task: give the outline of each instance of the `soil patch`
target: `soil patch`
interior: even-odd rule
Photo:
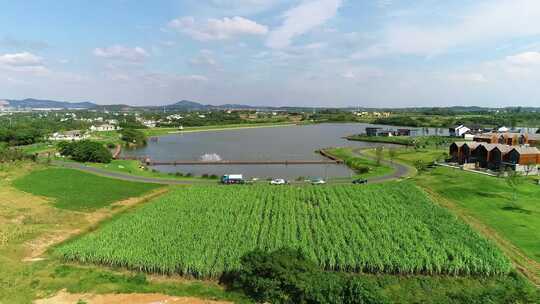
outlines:
[[[126,303],[135,304],[226,304],[231,302],[218,301],[208,300],[191,297],[177,297],[160,294],[143,294],[139,293],[125,294],[105,294],[101,295],[91,294],[72,294],[62,290],[56,295],[50,298],[37,300],[33,302],[36,304],[74,304],[78,303],[97,304],[122,304]]]

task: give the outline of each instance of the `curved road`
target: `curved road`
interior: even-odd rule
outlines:
[[[168,185],[187,185],[197,183],[211,183],[216,181],[194,180],[184,180],[168,179],[149,177],[145,177],[115,172],[99,168],[87,166],[83,164],[74,162],[52,161],[52,164],[56,166],[79,170],[87,172],[106,177],[136,182],[151,183],[161,184]]]
[[[387,161],[384,160],[381,162],[394,168],[394,170],[392,174],[381,176],[371,178],[367,178],[370,183],[378,183],[387,181],[401,178],[406,176],[410,173],[411,169],[407,166],[400,163]],[[375,161],[377,160],[374,157],[367,155],[361,151],[364,149],[354,149],[353,151],[357,156]]]
[[[139,176],[116,172],[94,167],[88,166],[84,164],[74,162],[52,161],[52,164],[56,166],[79,170],[106,177],[135,182],[152,183],[168,185],[179,185],[202,184],[210,184],[217,182],[213,180],[199,180],[195,179],[189,180],[169,179]],[[369,183],[378,183],[401,178],[409,174],[410,168],[399,163],[386,161],[381,161],[385,164],[395,168],[392,174],[376,177],[368,178]],[[356,149],[352,151],[359,157],[375,160],[374,158],[363,153],[362,154],[362,149]],[[345,183],[340,181],[336,181],[336,183]]]

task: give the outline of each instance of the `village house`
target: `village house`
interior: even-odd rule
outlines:
[[[449,129],[449,132],[450,136],[457,137],[462,137],[466,134],[472,131],[471,130],[471,129],[463,125],[460,125]]]
[[[473,164],[479,168],[486,168],[492,170],[499,170],[509,168],[518,172],[529,174],[538,174],[538,166],[540,163],[540,151],[536,147],[522,146],[514,146],[503,144],[494,144],[482,142],[455,142],[449,146],[450,161],[462,165]]]
[[[538,175],[538,164],[540,164],[540,151],[535,147],[529,147],[521,146],[519,147],[514,147],[508,154],[507,160],[511,165],[513,170],[530,175]]]
[[[89,135],[86,134],[79,130],[71,130],[73,131],[54,132],[48,139],[48,140],[53,141],[78,141],[89,138]]]
[[[522,145],[529,145],[533,146],[540,145],[540,134],[522,133],[509,133],[511,132],[503,133],[494,132],[492,133],[486,133],[477,135],[474,137],[474,141],[495,144],[504,144],[513,146]]]
[[[90,131],[94,132],[98,132],[113,131],[117,130],[117,126],[109,124],[105,124],[101,125],[95,126],[93,124],[90,128]]]
[[[145,120],[141,122],[143,123],[142,124],[147,127],[150,128],[155,128],[157,124],[157,121],[153,120]]]

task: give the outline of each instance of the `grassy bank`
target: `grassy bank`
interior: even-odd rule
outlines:
[[[242,124],[220,125],[207,126],[193,127],[184,127],[183,131],[176,128],[159,128],[141,129],[148,137],[164,135],[178,133],[189,133],[209,131],[233,130],[238,129],[262,128],[273,127],[293,126],[297,124],[293,123],[285,123],[282,122],[278,123],[254,123],[252,124],[248,123]]]
[[[164,179],[171,180],[171,179],[199,181],[210,180],[199,177],[191,176],[189,172],[167,173],[159,171],[154,169],[148,168],[144,166],[142,167],[140,162],[136,160],[112,160],[110,164],[92,163],[86,163],[85,165],[92,167],[98,168],[113,172],[136,176],[154,178]]]
[[[383,176],[391,174],[394,172],[394,168],[384,163],[377,164],[376,160],[371,160],[360,156],[354,152],[354,148],[346,147],[340,147],[338,148],[333,148],[325,149],[325,152],[339,159],[343,160],[348,167],[355,171],[355,175],[354,178],[367,178]]]

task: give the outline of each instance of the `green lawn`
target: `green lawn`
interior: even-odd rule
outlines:
[[[431,163],[437,160],[441,159],[443,154],[448,153],[448,149],[426,148],[419,149],[409,148],[400,148],[395,150],[396,154],[394,160],[403,163],[407,165],[413,166],[416,160],[421,160],[425,163]],[[375,149],[370,149],[368,150],[364,150],[365,153],[370,156],[375,157]],[[385,160],[390,160],[389,149],[385,149],[383,154]]]
[[[394,170],[393,168],[383,163],[377,165],[376,161],[361,157],[354,153],[353,148],[345,147],[336,148],[326,149],[325,151],[330,154],[342,160],[352,169],[356,171],[361,167],[365,167],[369,168],[369,172],[361,174],[357,173],[354,178],[361,178],[375,177],[387,175],[392,174]]]
[[[170,179],[193,180],[202,181],[203,179],[195,177],[190,177],[178,176],[174,174],[170,174],[158,171],[154,171],[149,168],[146,170],[140,167],[141,162],[134,160],[113,160],[110,164],[92,163],[86,163],[87,167],[88,166],[104,169],[115,172],[138,176],[156,178],[166,179]]]
[[[159,188],[160,185],[130,182],[102,177],[70,169],[58,168],[49,168],[42,170],[34,171],[14,181],[13,186],[20,190],[36,195],[43,196],[53,199],[55,207],[72,210],[92,210],[106,206],[114,202],[128,198],[139,196],[151,190]]]
[[[43,142],[45,143],[38,143],[30,145],[23,146],[19,147],[27,154],[31,154],[49,152],[54,152],[56,149],[56,145],[53,143]]]
[[[526,180],[519,188],[517,197],[518,201],[517,206],[510,204],[512,197],[512,190],[503,179],[447,168],[438,168],[429,173],[420,175],[415,178],[418,184],[439,194],[443,197],[452,201],[475,217],[479,219],[485,224],[493,228],[501,235],[517,246],[532,259],[540,263],[540,186],[536,185],[531,180]]]

